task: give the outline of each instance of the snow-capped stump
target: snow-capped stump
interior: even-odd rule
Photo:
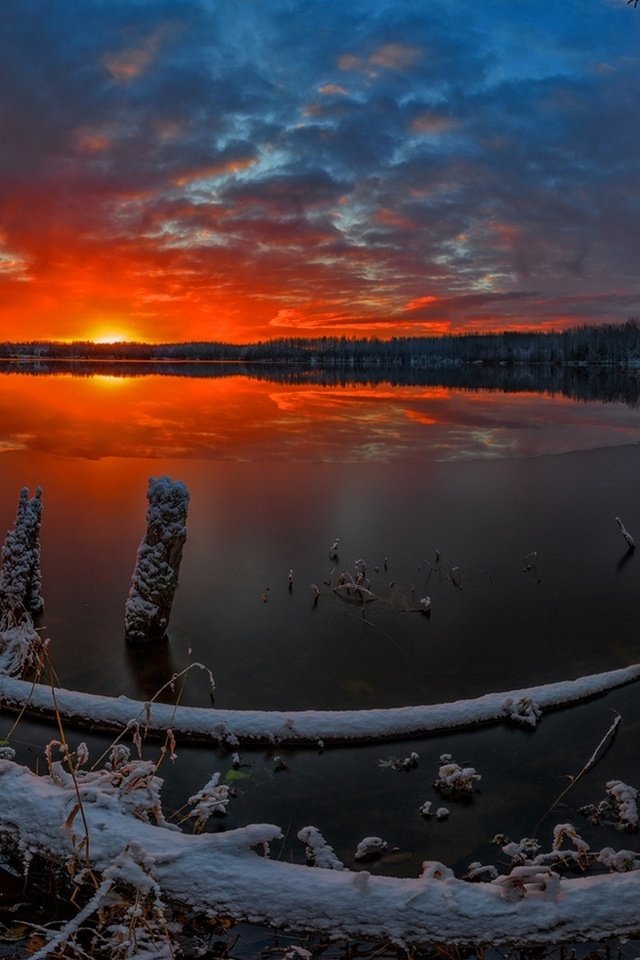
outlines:
[[[507,698],[504,703],[504,709],[506,717],[512,722],[524,727],[535,728],[542,715],[542,711],[533,698],[523,697],[515,701],[511,698]]]
[[[618,780],[613,780],[606,783],[606,791],[612,802],[619,822],[619,829],[634,831],[638,830],[638,791],[633,787]]]
[[[167,476],[150,478],[148,488],[147,530],[139,548],[130,591],[125,610],[125,636],[128,643],[137,644],[160,641],[165,638],[178,579],[179,570],[186,533],[186,521],[189,498],[188,490],[182,481],[172,482]]]
[[[308,865],[326,869],[339,870],[344,870],[345,866],[335,853],[334,849],[328,844],[320,831],[314,826],[303,827],[296,836],[305,844],[305,857]]]
[[[612,847],[604,847],[597,855],[597,862],[613,872],[625,872],[640,870],[640,854],[634,851],[626,850],[615,851]]]
[[[355,854],[355,860],[365,860],[380,856],[388,847],[388,843],[379,837],[371,836],[364,838],[358,845]]]
[[[435,789],[445,796],[474,793],[475,782],[480,780],[481,776],[477,774],[475,768],[468,766],[463,767],[452,759],[451,754],[443,754],[440,758],[441,764],[438,772],[438,776],[434,784]]]
[[[44,602],[41,594],[40,531],[42,507],[41,488],[37,487],[33,497],[29,499],[28,487],[20,490],[18,505],[14,525],[7,534],[1,552],[2,561],[0,571],[0,603],[4,609],[18,617],[24,612],[35,615],[43,612]]]
[[[619,830],[634,832],[638,829],[638,791],[633,787],[619,780],[611,780],[606,783],[607,798],[597,804],[588,804],[580,807],[579,810],[593,825],[604,824],[614,827]]]

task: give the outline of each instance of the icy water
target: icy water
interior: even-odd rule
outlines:
[[[640,537],[640,415],[633,403],[576,400],[565,394],[418,384],[280,382],[240,376],[34,376],[18,373],[0,375],[0,527],[12,525],[19,487],[42,485],[44,506],[42,535],[44,626],[61,686],[146,699],[192,659],[210,666],[217,682],[215,705],[236,708],[361,708],[442,702],[593,673],[634,663],[639,659],[640,556],[626,554],[615,516]],[[498,726],[409,742],[325,750],[281,751],[288,768],[277,772],[268,749],[242,750],[247,765],[227,817],[212,827],[225,830],[251,821],[276,822],[286,836],[276,857],[303,859],[298,830],[315,824],[350,866],[357,841],[372,833],[388,840],[390,852],[368,870],[415,877],[424,859],[441,859],[461,874],[472,860],[499,862],[493,835],[529,836],[556,797],[589,756],[619,710],[624,719],[614,746],[539,830],[545,845],[555,822],[581,819],[578,806],[603,799],[606,779],[619,778],[639,787],[637,687],[632,686],[579,706],[548,714],[534,733]],[[156,652],[128,651],[123,642],[123,612],[137,547],[144,530],[147,478],[163,474],[185,481],[191,493],[187,541],[167,646]],[[230,770],[230,756],[209,747],[179,744],[177,762],[164,765],[166,808],[175,810],[213,774]],[[441,804],[432,786],[441,753],[473,764],[482,778],[470,803],[451,803],[448,821],[425,821],[417,812],[426,799]],[[340,600],[331,589],[340,570],[354,571],[361,558],[378,600],[363,611]],[[23,721],[13,739],[20,759],[33,764],[52,731],[44,724]],[[584,829],[596,845],[633,846],[637,840],[604,827]],[[182,697],[185,704],[210,705],[206,677],[194,673]],[[401,774],[378,762],[417,751],[420,765]],[[101,752],[106,738],[71,731],[71,743],[84,739]],[[425,594],[432,598],[431,618],[414,612]],[[329,546],[339,536],[339,561],[329,559]]]

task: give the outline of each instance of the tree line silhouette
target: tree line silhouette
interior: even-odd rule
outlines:
[[[344,336],[312,338],[284,338],[245,344],[235,344],[213,341],[153,344],[140,342],[100,343],[89,341],[60,342],[56,341],[0,342],[0,358],[60,361],[216,362],[288,364],[325,368],[399,368],[407,370],[468,364],[614,364],[640,367],[640,318],[634,317],[621,324],[582,326],[555,332],[510,332],[435,336],[350,339]]]

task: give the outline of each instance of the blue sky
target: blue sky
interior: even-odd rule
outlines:
[[[513,0],[341,0],[172,0],[5,0],[0,38],[0,336],[22,339],[122,336],[153,340],[211,339],[246,340],[285,336],[422,334],[503,329],[552,329],[582,323],[621,321],[639,312],[640,215],[638,94],[640,14],[623,0]]]

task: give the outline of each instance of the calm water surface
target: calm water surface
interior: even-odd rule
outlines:
[[[640,537],[640,414],[625,403],[589,403],[555,395],[413,386],[285,384],[233,376],[224,378],[0,376],[0,525],[11,526],[19,487],[42,485],[44,505],[42,534],[44,627],[62,686],[146,699],[191,658],[209,665],[217,679],[216,706],[243,708],[357,708],[443,701],[620,667],[638,661],[639,557],[628,555],[613,518],[618,515]],[[287,753],[288,771],[275,774],[268,750],[246,751],[249,775],[220,829],[256,820],[279,823],[288,833],[280,855],[301,858],[296,831],[313,822],[349,863],[359,838],[378,833],[399,849],[375,868],[385,873],[415,874],[424,858],[462,867],[472,859],[496,859],[488,841],[497,832],[526,836],[565,784],[564,775],[579,770],[611,722],[613,707],[625,716],[615,747],[561,813],[566,820],[580,803],[603,798],[605,780],[616,776],[640,786],[635,753],[640,716],[633,687],[584,705],[549,715],[534,734],[499,727],[402,744]],[[162,474],[186,481],[191,494],[188,536],[167,646],[156,652],[129,651],[123,643],[123,612],[137,547],[143,533],[147,478]],[[416,812],[425,799],[438,800],[431,787],[443,751],[476,765],[483,790],[443,823],[425,822]],[[165,769],[167,805],[177,807],[214,772],[230,767],[223,752],[184,745],[175,770]],[[351,570],[361,557],[379,600],[362,611],[339,600],[330,589],[340,569]],[[24,723],[19,730],[19,751],[31,761],[50,732],[42,725]],[[378,767],[378,760],[417,750],[421,766],[406,775]],[[183,702],[203,705],[211,703],[203,675],[192,677]],[[413,611],[427,593],[433,602],[430,620]],[[340,536],[339,563],[330,561],[327,549]],[[618,843],[601,831],[599,845]],[[294,574],[293,592],[286,588],[290,568]],[[322,594],[314,608],[312,583]]]

